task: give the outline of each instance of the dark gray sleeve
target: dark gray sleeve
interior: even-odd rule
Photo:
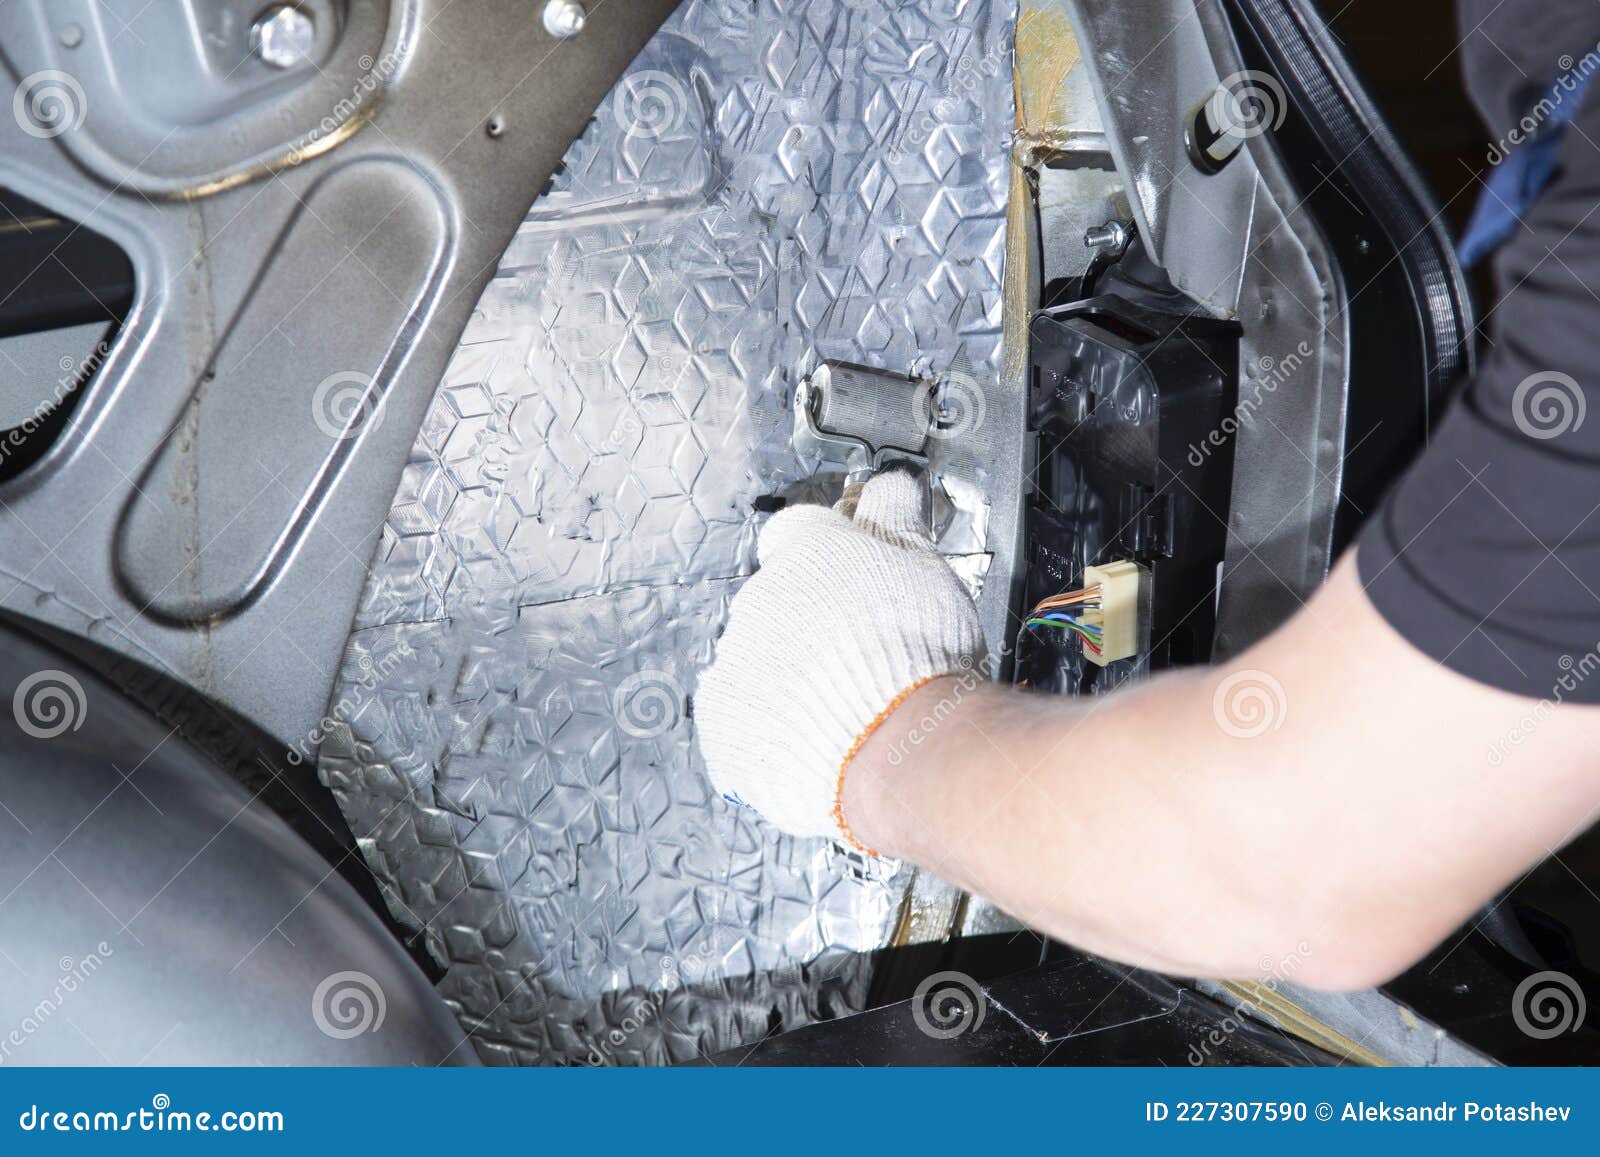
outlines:
[[[1490,344],[1479,373],[1463,390],[1418,462],[1399,482],[1361,534],[1357,559],[1360,576],[1376,609],[1410,642],[1451,669],[1486,684],[1529,696],[1600,703],[1600,671],[1591,653],[1600,650],[1600,78],[1596,75],[1579,114],[1562,141],[1556,175],[1510,242],[1495,257],[1501,299],[1489,319]],[[1519,92],[1541,93],[1560,73],[1556,45],[1474,43],[1470,34],[1463,48],[1465,65],[1492,132],[1509,114],[1486,99],[1515,101]],[[1567,4],[1540,5],[1511,0],[1506,17]],[[1578,34],[1592,33],[1595,5],[1586,3]],[[1596,49],[1591,39],[1571,50],[1575,66]],[[1544,78],[1532,83],[1526,67],[1540,59]],[[1466,0],[1462,12],[1468,21],[1479,0]]]

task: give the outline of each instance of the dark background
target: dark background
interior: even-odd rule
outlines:
[[[1324,13],[1395,132],[1428,179],[1455,233],[1459,234],[1476,202],[1480,175],[1487,166],[1488,135],[1467,96],[1462,83],[1460,37],[1453,0],[1321,0]]]

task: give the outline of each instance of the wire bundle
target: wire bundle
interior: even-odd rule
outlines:
[[[1100,608],[1101,587],[1095,586],[1057,595],[1041,601],[1030,613],[1025,624],[1029,628],[1044,628],[1057,629],[1079,637],[1084,647],[1097,655],[1101,653],[1102,633],[1100,628],[1084,622],[1076,613]]]

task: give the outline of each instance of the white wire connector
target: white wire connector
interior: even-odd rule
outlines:
[[[1081,612],[1084,625],[1100,628],[1100,653],[1085,648],[1085,656],[1089,661],[1102,666],[1114,661],[1132,657],[1139,653],[1148,634],[1149,571],[1132,561],[1119,561],[1096,567],[1085,567],[1084,584],[1087,588],[1100,587],[1099,608]]]

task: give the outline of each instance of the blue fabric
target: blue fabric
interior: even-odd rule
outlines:
[[[1575,78],[1569,75],[1553,84],[1544,98],[1551,106],[1551,111],[1523,141],[1510,147],[1491,170],[1465,232],[1457,245],[1458,259],[1464,268],[1472,267],[1506,242],[1551,180],[1555,170],[1558,150],[1565,130],[1579,110],[1590,77]]]

